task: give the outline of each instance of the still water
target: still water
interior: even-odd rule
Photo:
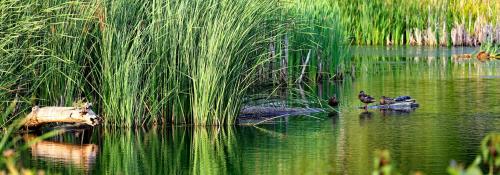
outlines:
[[[326,99],[336,93],[341,100],[340,113],[320,114],[313,116],[291,117],[285,122],[255,126],[235,126],[231,128],[160,127],[144,129],[107,130],[100,128],[84,131],[77,131],[38,143],[22,154],[22,166],[66,174],[370,174],[373,168],[374,151],[378,149],[389,149],[398,170],[404,174],[419,170],[428,174],[444,174],[451,160],[470,163],[478,152],[479,144],[485,134],[492,132],[500,132],[500,61],[482,63],[474,60],[456,60],[451,58],[451,54],[472,52],[475,48],[432,49],[428,48],[410,48],[361,47],[353,49],[352,60],[356,73],[353,77],[348,77],[342,82],[326,82],[320,85],[311,86],[309,91]],[[362,90],[375,97],[386,96],[411,95],[421,106],[414,111],[406,113],[386,112],[375,110],[364,111],[356,108],[362,105],[357,99],[357,93]],[[28,141],[34,137],[25,134],[24,139]]]

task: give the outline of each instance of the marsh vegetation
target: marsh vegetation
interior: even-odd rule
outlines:
[[[1,2],[2,21],[1,78],[2,111],[15,99],[18,106],[15,112],[36,104],[69,106],[75,100],[84,98],[96,104],[104,117],[106,125],[121,126],[138,126],[146,124],[161,123],[208,125],[229,125],[233,124],[249,88],[262,83],[274,82],[284,84],[294,82],[302,69],[304,59],[311,60],[307,69],[309,79],[316,79],[324,72],[334,73],[342,68],[343,41],[337,21],[336,6],[325,3],[311,7],[304,2],[286,3],[275,1],[187,1],[145,2],[132,0],[122,1],[53,1],[49,2],[8,0]],[[4,124],[10,118],[2,118]]]
[[[41,169],[48,173],[177,174],[304,174],[308,173],[369,174],[373,149],[389,149],[402,172],[417,170],[445,173],[450,159],[473,163],[480,140],[487,133],[499,131],[498,85],[499,61],[480,62],[475,59],[454,59],[451,54],[465,54],[498,56],[500,37],[500,2],[488,0],[411,0],[407,1],[387,0],[291,0],[196,0],[174,1],[106,0],[24,0],[0,0],[0,9],[0,151],[16,150],[0,161],[0,169],[33,172]],[[33,106],[71,106],[77,101],[93,102],[95,111],[104,119],[103,126],[88,130],[71,130],[60,136],[58,130],[42,135],[21,135],[15,132],[21,127],[18,121],[26,116]],[[340,102],[334,113],[282,118],[256,127],[235,126],[242,107],[261,104],[310,108],[326,108],[327,99],[336,95]],[[359,113],[355,108],[361,104],[353,98],[359,90],[388,96],[409,95],[418,99],[422,107],[412,112],[370,111]],[[75,154],[61,155],[54,148]],[[392,45],[387,47],[358,45]],[[481,46],[476,48],[454,46]]]

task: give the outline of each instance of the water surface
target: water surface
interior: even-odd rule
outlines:
[[[310,91],[326,99],[336,93],[341,100],[340,114],[319,114],[314,117],[290,117],[284,122],[256,127],[246,126],[237,126],[230,128],[207,127],[209,128],[175,127],[166,126],[144,129],[109,130],[98,128],[91,131],[81,131],[52,138],[31,147],[30,151],[22,154],[23,166],[68,174],[270,174],[369,174],[373,168],[374,151],[378,149],[389,149],[397,168],[404,174],[414,171],[422,171],[428,174],[444,174],[451,160],[470,163],[478,152],[480,141],[489,132],[500,132],[500,62],[458,61],[451,59],[452,54],[473,52],[474,48],[457,48],[449,49],[365,47],[354,49],[352,61],[356,69],[356,76],[347,78],[342,82],[325,82],[320,85],[311,86]],[[356,108],[362,105],[355,96],[361,89],[376,97],[383,95],[389,96],[410,95],[420,103],[420,108],[408,113],[391,112],[374,110],[364,111]]]

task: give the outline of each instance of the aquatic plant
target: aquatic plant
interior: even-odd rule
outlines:
[[[6,0],[0,2],[0,78],[0,111],[6,111],[9,109],[15,110],[15,108],[8,108],[12,103],[10,102],[19,100],[22,96],[26,89],[25,85],[31,83],[32,78],[29,78],[32,72],[33,60],[38,56],[42,55],[44,49],[35,42],[39,32],[43,30],[44,19],[41,14],[37,13],[37,10],[33,2],[20,1],[14,0]],[[2,117],[1,125],[7,121],[6,117]]]
[[[81,13],[87,13],[91,3],[58,1],[45,2],[8,0],[0,2],[0,26],[1,30],[0,37],[1,44],[0,53],[0,78],[0,111],[13,104],[18,107],[13,108],[15,113],[25,109],[33,104],[70,105],[75,97],[82,96],[91,89],[86,80],[87,76],[82,72],[88,72],[89,56],[83,46],[87,42],[88,35],[86,23],[90,20],[88,16]],[[6,122],[5,117],[2,122]]]
[[[242,99],[253,80],[257,67],[265,62],[267,50],[263,46],[274,29],[268,18],[276,13],[277,1],[230,1],[203,1],[148,3],[140,1],[120,2],[105,4],[106,26],[103,32],[102,57],[101,73],[103,86],[101,91],[104,105],[104,112],[111,123],[119,123],[123,120],[126,125],[141,124],[147,117],[160,115],[162,120],[174,123],[194,123],[200,125],[219,125],[232,124],[239,111]],[[154,122],[160,118],[151,118]]]
[[[345,71],[348,64],[348,59],[346,59],[348,54],[347,42],[341,21],[340,16],[340,7],[337,2],[333,1],[315,0],[316,1],[295,0],[285,4],[285,15],[294,20],[288,26],[287,35],[289,39],[290,49],[288,55],[287,65],[289,77],[292,82],[302,82],[303,79],[312,82],[320,81],[334,76],[336,73]]]
[[[454,160],[448,169],[448,173],[452,175],[459,175],[463,174],[468,175],[484,174],[481,165],[486,165],[488,174],[495,174],[499,172],[500,164],[500,157],[498,153],[500,152],[500,134],[493,133],[488,135],[482,140],[480,148],[481,153],[477,156],[473,163],[466,167],[461,164],[457,164]]]
[[[335,72],[342,58],[342,37],[335,22],[339,18],[333,13],[339,9],[335,4],[329,4],[318,14],[313,10],[321,6],[305,6],[305,2],[295,6],[277,1],[207,1],[193,0],[189,1],[145,2],[135,0],[117,1],[74,1],[68,2],[60,0],[47,2],[6,0],[0,6],[2,27],[0,56],[6,59],[0,60],[0,97],[2,110],[15,99],[20,109],[27,109],[32,105],[71,105],[73,101],[83,98],[98,105],[98,111],[104,115],[105,124],[128,126],[162,122],[181,124],[214,125],[233,124],[249,88],[258,81],[259,71],[272,64],[272,60],[294,54],[290,59],[300,64],[297,60],[302,59],[305,49],[318,61],[311,61],[312,66],[325,64],[329,69],[310,69],[311,75],[316,77],[316,72]],[[274,72],[289,67],[273,67],[267,71]],[[305,47],[295,45],[303,42],[309,46]],[[287,44],[288,36],[294,43]],[[305,23],[313,18],[312,23]]]
[[[89,100],[100,102],[108,124],[140,125],[150,121],[171,117],[171,123],[231,124],[238,111],[242,96],[253,80],[254,71],[256,66],[263,63],[263,55],[267,52],[259,46],[267,40],[267,33],[276,30],[268,20],[274,15],[276,2],[255,2],[239,1],[233,2],[207,1],[146,3],[138,1],[72,2],[54,1],[41,3],[13,1],[2,1],[2,20],[5,33],[0,37],[3,42],[1,55],[5,58],[1,60],[1,101],[10,101],[19,95],[26,102],[45,105],[70,105],[75,98],[85,97]],[[149,120],[148,116],[159,116]]]
[[[8,174],[33,174],[33,170],[23,168],[18,164],[18,160],[20,156],[19,153],[26,150],[29,146],[36,143],[40,141],[61,133],[65,131],[60,130],[56,130],[48,132],[40,136],[36,137],[32,140],[28,142],[20,142],[21,138],[17,132],[21,128],[23,123],[24,123],[23,119],[17,119],[7,126],[1,126],[0,129],[0,165],[0,174],[5,174],[6,169]],[[12,109],[7,111],[4,115],[10,114],[13,110]]]
[[[484,137],[481,143],[480,150],[480,154],[476,158],[472,164],[465,168],[464,164],[458,164],[454,161],[451,162],[450,167],[448,167],[447,172],[451,175],[477,175],[484,174],[481,165],[486,165],[488,174],[493,174],[498,173],[500,166],[500,157],[498,153],[500,152],[500,134],[492,133]],[[387,150],[377,150],[375,155],[374,162],[374,170],[372,174],[401,174],[394,170],[394,166],[391,161],[390,152]],[[423,174],[417,171],[415,174]]]
[[[378,150],[375,152],[374,165],[374,170],[372,173],[373,175],[386,174],[396,174],[394,168],[395,170],[395,168],[391,161],[390,152],[387,150]]]
[[[492,38],[498,41],[500,28],[498,24],[498,20],[500,5],[499,1],[476,0],[452,0],[444,1],[426,0],[422,1],[418,0],[403,1],[387,0],[377,0],[373,1],[363,0],[336,0],[340,5],[342,22],[352,42],[356,44],[377,45],[404,45],[408,44],[415,45],[476,45],[484,42],[488,38]]]
[[[482,45],[481,46],[479,50],[481,52],[486,52],[491,57],[495,58],[499,58],[500,54],[500,43],[498,44],[494,44],[490,42],[489,42]]]

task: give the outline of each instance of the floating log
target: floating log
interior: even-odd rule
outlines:
[[[249,107],[246,107],[241,110],[236,122],[240,125],[257,125],[265,122],[268,123],[274,123],[274,120],[279,118],[280,119],[284,117],[302,115],[307,115],[315,113],[326,112],[325,110],[318,108],[303,108],[281,107],[259,106],[253,106]]]
[[[239,116],[240,118],[245,117],[272,117],[284,115],[290,116],[293,115],[305,115],[314,113],[325,112],[325,110],[318,108],[301,108],[279,107],[269,107],[253,106],[251,107],[247,107],[242,109]]]
[[[406,101],[404,102],[399,102],[391,104],[385,105],[376,105],[368,106],[367,109],[373,109],[398,110],[406,111],[410,109],[413,109],[419,107],[419,104],[413,101]],[[360,109],[364,109],[364,107],[360,107]]]
[[[84,124],[92,126],[99,124],[99,117],[90,109],[91,103],[86,103],[80,107],[43,107],[41,108],[37,106],[33,107],[31,113],[27,115],[24,124],[25,127],[37,127],[45,124],[52,123],[73,123]]]

